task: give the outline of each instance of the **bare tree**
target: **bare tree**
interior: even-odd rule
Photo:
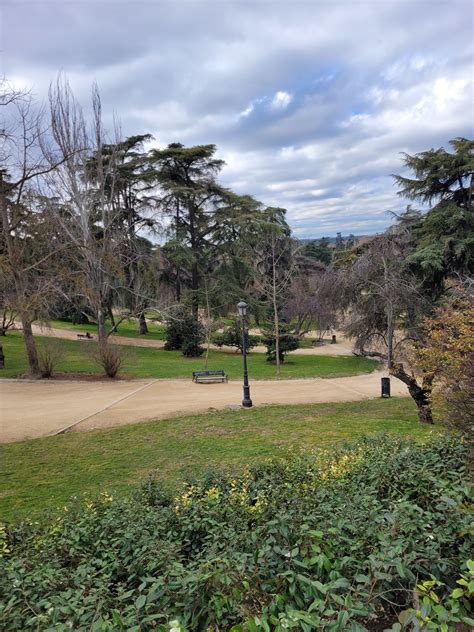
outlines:
[[[323,339],[326,333],[337,326],[338,316],[335,301],[334,285],[337,277],[332,269],[326,269],[310,275],[300,273],[291,284],[285,306],[285,316],[292,323],[294,334],[301,338],[313,328],[317,330],[319,339]]]
[[[276,375],[280,376],[281,370],[280,347],[280,316],[281,302],[287,291],[297,268],[297,254],[301,248],[289,235],[289,231],[285,230],[286,227],[276,223],[267,222],[264,227],[259,247],[260,256],[257,262],[257,273],[255,277],[255,286],[258,291],[271,305],[273,317],[273,333],[275,340]]]
[[[50,217],[38,203],[37,188],[39,180],[58,166],[58,161],[47,147],[47,133],[42,110],[37,108],[29,95],[11,92],[3,93],[0,100],[5,117],[2,122],[0,180],[0,269],[4,277],[3,284],[9,291],[7,310],[19,313],[30,371],[34,376],[39,374],[38,355],[32,329],[32,323],[46,306],[49,296],[55,285],[54,277],[47,272],[56,253],[66,247],[64,241],[55,239],[56,232]],[[51,160],[44,159],[47,151]]]
[[[430,400],[432,380],[428,374],[417,375],[405,366],[409,358],[408,350],[411,344],[419,343],[421,334],[420,319],[427,306],[426,300],[420,290],[420,283],[409,273],[404,264],[411,251],[410,235],[401,227],[396,227],[378,236],[366,245],[355,261],[349,265],[340,269],[338,287],[340,292],[341,306],[345,308],[350,322],[345,331],[356,340],[355,349],[360,355],[379,358],[386,364],[388,372],[405,383],[418,408],[420,422],[432,423]]]
[[[106,143],[102,122],[101,102],[97,86],[92,88],[92,123],[88,125],[81,108],[77,102],[67,81],[60,77],[50,88],[49,99],[52,129],[52,133],[63,162],[52,174],[49,183],[60,203],[55,205],[56,218],[72,247],[70,251],[71,263],[77,274],[76,290],[86,305],[87,316],[97,323],[99,343],[104,344],[108,337],[129,314],[125,313],[116,321],[110,331],[106,330],[106,317],[112,314],[113,299],[127,286],[123,276],[124,267],[123,252],[128,253],[128,258],[137,257],[136,253],[122,247],[126,236],[121,226],[121,209],[115,204],[118,167],[121,158],[119,133],[116,127],[113,143]]]

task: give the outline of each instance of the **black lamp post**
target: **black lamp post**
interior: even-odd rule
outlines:
[[[241,318],[242,326],[242,337],[243,365],[244,372],[243,377],[244,377],[243,386],[243,394],[242,407],[252,407],[252,401],[250,397],[250,389],[248,381],[247,361],[246,338],[245,318],[247,311],[247,305],[244,301],[240,301],[237,306],[239,314]]]

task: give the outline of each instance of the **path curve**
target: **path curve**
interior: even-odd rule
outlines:
[[[320,347],[302,348],[289,352],[296,355],[310,355],[341,356],[352,355],[353,349],[350,343],[341,333],[337,335],[339,342],[336,344],[326,344]],[[76,334],[84,332],[65,328],[57,328],[38,325],[33,325],[33,333],[38,335],[77,341],[82,339]],[[165,341],[156,339],[127,337],[118,335],[114,335],[109,338],[112,343],[127,346],[158,348],[162,349]],[[267,349],[263,346],[257,346],[252,348],[252,352],[265,353]],[[231,347],[226,347],[220,348],[215,345],[211,345],[211,349],[218,351],[232,351]]]
[[[71,431],[82,431],[130,424],[153,419],[162,419],[180,415],[187,415],[239,405],[242,398],[242,384],[234,380],[226,384],[195,384],[189,380],[125,380],[105,382],[0,380],[0,443],[11,442],[57,434],[67,428]],[[251,395],[255,405],[274,404],[302,404],[364,400],[379,397],[381,371],[352,377],[256,381],[251,384]],[[406,385],[392,377],[392,394],[396,396],[407,396]]]

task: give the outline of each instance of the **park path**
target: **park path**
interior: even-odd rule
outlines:
[[[242,384],[234,380],[226,384],[198,384],[182,379],[165,380],[127,380],[88,382],[84,381],[48,381],[0,380],[0,443],[43,437],[65,431],[81,431],[125,425],[153,419],[162,419],[180,415],[189,415],[215,409],[237,406],[242,398]],[[353,401],[371,399],[379,396],[381,371],[368,374],[348,377],[283,380],[253,381],[251,385],[251,395],[255,405],[276,404],[300,404]],[[407,396],[407,390],[404,384],[393,377],[392,382],[392,394],[396,396]]]
[[[320,347],[302,348],[289,352],[298,355],[316,355],[339,356],[352,355],[353,350],[351,344],[342,334],[338,333],[337,338],[339,342],[336,344],[326,344]],[[157,348],[164,348],[164,340],[151,339],[146,337],[140,338],[128,337],[117,335],[113,335],[108,339],[113,343],[126,346]],[[37,325],[33,325],[33,334],[70,340],[81,340],[77,334],[82,332],[75,330],[64,328],[56,328]],[[266,349],[263,345],[252,348],[252,352],[265,353]],[[216,345],[210,345],[213,350],[220,350]],[[316,338],[316,332],[310,332],[311,337]],[[228,351],[233,349],[223,346],[222,350]]]

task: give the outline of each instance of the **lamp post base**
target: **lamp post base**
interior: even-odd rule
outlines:
[[[246,408],[249,408],[253,406],[252,400],[250,399],[243,399],[242,402],[242,406]]]

